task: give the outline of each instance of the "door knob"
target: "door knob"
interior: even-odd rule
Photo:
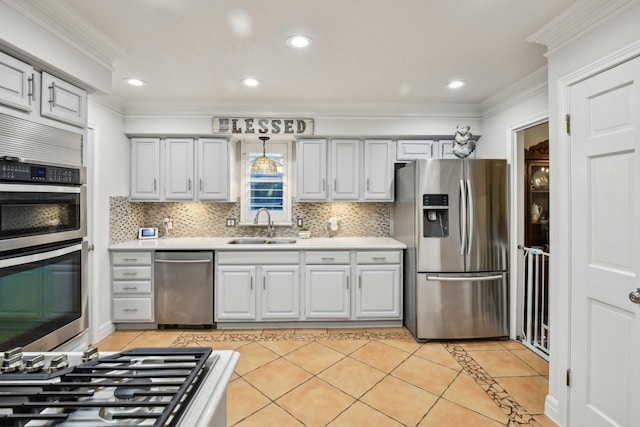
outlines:
[[[634,291],[632,291],[629,295],[629,300],[635,304],[640,304],[640,288],[639,288]]]

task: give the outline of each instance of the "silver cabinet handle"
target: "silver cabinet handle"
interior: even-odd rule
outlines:
[[[123,272],[122,275],[125,276],[135,276],[139,273],[135,272]]]
[[[360,274],[359,277],[358,286],[361,290],[362,286],[362,275]]]
[[[157,178],[154,178],[153,187],[154,191],[158,190],[157,189]]]
[[[349,277],[347,274],[346,279],[346,288],[348,291],[349,287]]]
[[[386,257],[373,257],[372,259],[375,261],[381,262],[386,260]]]
[[[124,285],[123,290],[136,290],[138,289],[137,286],[125,286]]]
[[[325,191],[326,189],[326,181],[323,177],[322,184],[322,191]]]
[[[338,190],[338,186],[337,179],[334,179],[334,191],[337,192]]]
[[[370,191],[370,180],[371,179],[367,178],[366,183],[366,190],[369,191]]]
[[[122,261],[130,262],[134,262],[137,261],[137,258],[123,258]]]
[[[199,186],[201,192],[203,189],[203,181],[201,178],[199,181]]]
[[[636,304],[640,304],[640,288],[635,289],[637,290],[631,292],[629,295],[629,299],[632,303]]]
[[[192,188],[192,181],[190,177],[188,180],[188,190],[190,191]]]
[[[250,290],[253,290],[253,275],[250,279]]]
[[[263,276],[263,289],[266,289],[266,276]]]
[[[55,106],[56,105],[55,88],[55,82],[51,82],[51,86],[49,86],[50,94],[50,98],[49,103],[53,105],[51,106]]]
[[[136,308],[126,308],[122,310],[125,312],[136,312],[139,310]]]
[[[28,91],[29,90],[28,96],[34,101],[36,100],[35,95],[35,74],[32,74],[31,77],[28,78],[29,87]]]
[[[335,258],[333,257],[321,257],[321,260],[325,262],[334,262],[335,260]]]

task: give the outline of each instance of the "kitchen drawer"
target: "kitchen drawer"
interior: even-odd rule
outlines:
[[[151,279],[152,273],[151,266],[114,266],[112,269],[112,278],[115,279],[136,280]]]
[[[299,251],[240,251],[236,252],[217,252],[217,263],[220,265],[255,265],[259,264],[262,265],[285,264],[289,265],[294,264],[299,264]]]
[[[147,280],[148,281],[113,281],[113,294],[139,294],[143,293],[150,294],[152,290],[151,281]]]
[[[360,252],[357,252],[356,259],[356,264],[396,264],[400,263],[401,253],[398,251],[364,251]]]
[[[314,251],[312,252],[306,252],[305,264],[350,264],[350,252],[346,251]]]
[[[113,298],[113,320],[116,322],[121,321],[125,322],[138,321],[153,321],[153,316],[152,311],[153,303],[151,298]]]
[[[113,265],[152,265],[152,252],[113,252]]]

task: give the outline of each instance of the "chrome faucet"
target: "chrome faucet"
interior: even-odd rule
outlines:
[[[271,219],[270,213],[268,209],[264,208],[260,208],[257,212],[255,217],[254,220],[254,224],[258,225],[258,218],[261,212],[266,212],[268,218],[267,227],[267,238],[273,238],[275,234],[275,229]]]

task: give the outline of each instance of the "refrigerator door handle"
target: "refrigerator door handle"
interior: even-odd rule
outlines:
[[[482,276],[427,276],[427,280],[436,281],[488,281],[500,279],[504,277],[501,273],[500,275]]]
[[[467,221],[468,233],[468,239],[467,243],[466,254],[469,255],[471,250],[472,242],[474,231],[474,204],[473,193],[470,179],[467,179],[467,184],[466,188],[468,201],[467,200],[468,223]]]
[[[467,245],[467,200],[465,186],[464,181],[460,178],[460,213],[459,217],[460,227],[460,254],[462,257],[465,253]]]

